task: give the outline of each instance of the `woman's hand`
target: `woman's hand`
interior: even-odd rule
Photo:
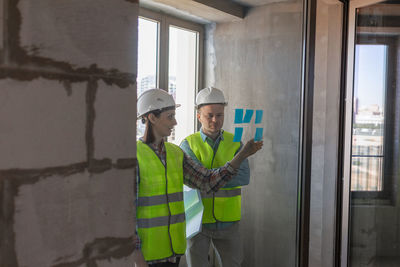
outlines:
[[[147,264],[141,251],[142,250],[136,249],[135,249],[133,253],[134,266],[137,267],[148,267],[148,264]]]
[[[263,141],[254,141],[254,139],[251,139],[245,144],[241,150],[244,154],[246,158],[254,154],[261,149],[263,145]]]
[[[254,154],[261,149],[263,145],[263,141],[254,141],[254,139],[250,139],[235,156],[229,163],[233,168],[238,169],[242,161],[248,157]]]

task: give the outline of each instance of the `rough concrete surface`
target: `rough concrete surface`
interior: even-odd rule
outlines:
[[[66,267],[91,266],[131,266],[131,256],[134,249],[133,237],[135,226],[133,201],[136,160],[135,153],[135,125],[127,112],[135,113],[136,78],[137,28],[138,0],[107,1],[103,0],[71,1],[50,1],[0,0],[0,57],[0,63],[0,266],[13,267],[49,266]],[[102,158],[95,158],[96,140],[100,141],[98,155]]]
[[[22,19],[20,33],[21,47],[31,56],[38,56],[52,59],[56,61],[67,62],[76,67],[88,67],[95,62],[99,68],[108,69],[116,69],[121,72],[136,73],[136,48],[137,39],[134,31],[137,27],[137,6],[126,1],[115,1],[99,0],[94,3],[77,0],[61,0],[57,1],[47,0],[36,1],[20,0],[18,4]]]
[[[66,165],[86,160],[85,130],[86,126],[86,105],[85,101],[86,87],[85,83],[78,83],[71,85],[70,95],[59,82],[40,79],[29,82],[22,82],[4,78],[0,83],[0,150],[8,153],[2,153],[0,164],[0,169],[23,168],[41,168],[55,166]]]
[[[4,47],[3,43],[4,39],[4,26],[3,28],[4,20],[4,3],[3,1],[5,0],[0,0],[0,60],[2,59],[1,54],[2,56],[2,51],[1,51]]]
[[[100,267],[132,267],[133,257],[131,256],[129,257],[118,259],[113,259],[101,261],[98,261],[97,266]]]
[[[116,238],[102,241],[105,247],[109,244],[111,249],[119,244],[116,240],[120,239],[121,244],[128,250],[129,246],[122,241],[131,236],[133,227],[132,213],[133,207],[133,194],[129,188],[133,188],[132,170],[121,171],[116,169],[97,175],[91,175],[87,172],[79,173],[65,177],[58,175],[50,176],[40,180],[34,184],[20,185],[15,200],[14,231],[17,256],[20,266],[48,266],[59,265],[64,262],[73,262],[85,256],[83,250],[88,241],[98,238]]]
[[[95,109],[96,113],[94,125],[95,147],[94,155],[96,159],[109,158],[114,161],[119,158],[135,158],[136,156],[135,152],[136,136],[135,128],[136,122],[136,86],[132,86],[121,90],[121,89],[116,86],[109,86],[103,82],[99,82],[97,92],[95,104]],[[120,129],[127,129],[121,133]]]

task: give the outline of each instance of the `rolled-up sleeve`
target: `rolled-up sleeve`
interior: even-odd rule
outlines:
[[[250,171],[249,162],[247,158],[241,163],[241,164],[237,172],[237,174],[223,187],[231,187],[244,186],[249,184],[250,180]],[[242,149],[243,145],[241,142],[241,145],[239,149],[236,153],[236,154]]]
[[[199,163],[198,161],[194,160],[188,155],[184,153],[183,167],[184,177],[184,182],[187,186],[198,189],[206,193],[215,192],[226,184],[237,172],[228,162],[223,166],[219,168],[213,169],[208,169]]]

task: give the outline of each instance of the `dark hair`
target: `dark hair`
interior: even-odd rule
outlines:
[[[143,138],[144,143],[149,144],[153,142],[154,142],[155,138],[152,127],[152,124],[148,118],[149,113],[150,114],[154,114],[157,117],[159,117],[161,113],[168,110],[175,109],[175,107],[173,106],[171,107],[167,107],[162,109],[154,110],[144,115],[141,120],[143,124],[146,124],[145,132]]]

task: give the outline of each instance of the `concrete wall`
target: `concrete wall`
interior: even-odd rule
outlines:
[[[339,99],[340,95],[342,32],[343,5],[340,1],[318,0],[317,5],[315,57],[315,67],[313,115],[313,133],[311,191],[310,220],[310,238],[309,267],[315,267],[322,266],[327,267],[334,265],[335,215],[335,209],[338,156],[339,114]]]
[[[251,108],[264,110],[264,117],[261,125],[264,129],[264,149],[249,160],[252,172],[250,185],[244,188],[242,205],[243,205],[241,225],[245,256],[243,266],[294,266],[296,249],[296,218],[297,196],[301,82],[302,24],[302,0],[291,3],[273,4],[252,8],[242,21],[212,25],[208,27],[206,39],[206,75],[205,86],[213,85],[223,90],[229,103],[226,109],[225,124],[224,128],[229,131],[234,131],[234,108]],[[254,136],[255,125],[246,127],[243,140],[247,140]]]
[[[133,185],[136,162],[135,144],[137,19],[138,7],[137,0],[58,0],[0,0],[0,262],[0,266],[131,266],[131,255],[134,249],[132,237],[134,232]]]

